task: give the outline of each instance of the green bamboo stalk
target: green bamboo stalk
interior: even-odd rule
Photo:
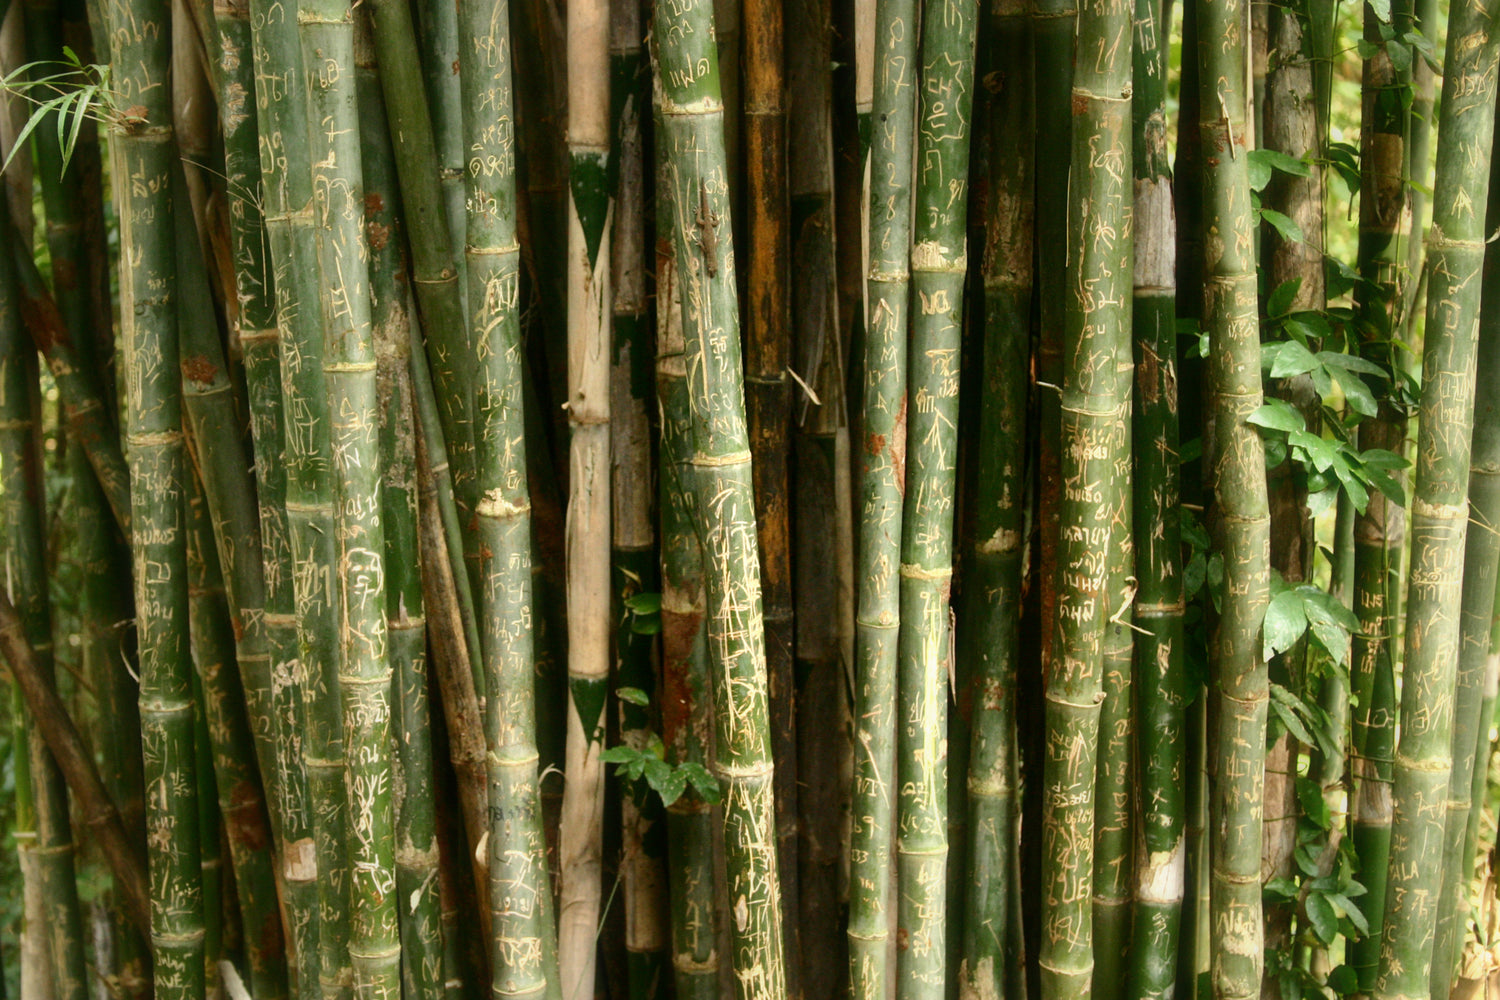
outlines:
[[[658,592],[660,586],[653,520],[651,423],[654,340],[648,318],[646,163],[641,115],[649,112],[649,68],[645,61],[640,7],[629,3],[612,5],[610,12],[611,115],[617,182],[611,267],[613,344],[610,383],[613,529],[612,542],[612,589],[616,598],[615,667],[618,686],[649,692],[656,690],[655,642],[637,630],[625,603],[639,594]],[[642,781],[620,784],[622,858],[621,869],[628,985],[632,1000],[653,1000],[670,990],[670,912],[666,865],[666,824],[660,798]],[[660,725],[657,711],[621,698],[618,722],[621,742],[642,751]]]
[[[201,685],[195,672],[193,677],[195,770],[198,780],[198,822],[202,846],[200,852],[200,880],[205,920],[204,951],[204,973],[207,996],[214,998],[224,996],[224,983],[220,963],[225,960],[224,939],[235,935],[226,905],[226,888],[230,888],[224,872],[221,839],[222,832],[217,801],[218,795]],[[210,604],[217,600],[222,618],[228,619],[221,588],[210,599]],[[200,597],[193,592],[190,596],[190,620],[196,615]],[[195,573],[194,545],[189,541],[189,576]],[[190,623],[193,645],[197,645],[197,626]],[[195,497],[189,503],[200,504],[202,499]]]
[[[744,175],[743,188],[745,251],[744,335],[746,414],[751,446],[771,727],[778,864],[783,900],[783,943],[790,993],[796,997],[802,965],[796,902],[798,809],[793,593],[790,457],[792,401],[791,367],[790,257],[784,5],[780,0],[742,0],[739,6],[744,37],[739,68],[743,78]]]
[[[1317,101],[1308,98],[1314,92],[1313,21],[1321,14],[1332,17],[1332,8],[1325,5],[1302,12],[1274,5],[1267,18],[1268,43],[1278,56],[1268,66],[1260,145],[1307,163],[1305,177],[1277,170],[1262,193],[1263,204],[1291,219],[1300,227],[1304,238],[1290,241],[1268,223],[1260,227],[1261,255],[1268,291],[1297,282],[1292,309],[1321,312],[1326,306],[1323,253],[1324,235],[1322,170],[1317,156],[1324,146],[1318,131]],[[1266,753],[1262,869],[1267,877],[1290,878],[1295,870],[1294,858],[1300,809],[1296,793],[1301,743],[1283,726]],[[1316,549],[1305,478],[1295,475],[1292,461],[1284,461],[1268,472],[1272,567],[1290,585],[1311,579]],[[1269,394],[1292,404],[1315,434],[1320,425],[1320,401],[1309,374],[1271,382]],[[1304,640],[1270,661],[1270,680],[1300,695],[1306,693],[1308,647]],[[1266,948],[1278,953],[1292,946],[1293,899],[1267,905],[1265,915]],[[1262,993],[1269,1000],[1280,1000],[1280,972],[1274,967],[1265,971]]]
[[[371,320],[376,349],[382,479],[380,500],[385,539],[386,592],[385,603],[393,678],[394,741],[397,767],[396,892],[399,903],[402,996],[415,1000],[437,1000],[443,993],[443,941],[440,905],[431,722],[428,699],[426,623],[422,587],[418,511],[416,434],[411,365],[414,331],[397,173],[377,63],[364,58],[358,69],[366,240],[370,250]]]
[[[1485,231],[1482,213],[1494,121],[1492,82],[1496,69],[1495,4],[1460,3],[1451,9],[1438,143],[1432,226],[1427,243],[1427,313],[1414,495],[1411,510],[1411,549],[1399,737],[1393,769],[1391,847],[1379,969],[1371,995],[1378,997],[1418,996],[1428,991],[1436,916],[1429,904],[1441,894],[1442,866],[1431,862],[1441,852],[1444,808],[1451,769],[1455,666],[1459,656],[1463,550],[1466,529],[1475,363]]]
[[[1067,297],[1068,174],[1060,166],[1071,161],[1071,97],[1077,13],[1077,0],[1039,0],[1034,17],[1036,109],[1037,120],[1048,124],[1037,132],[1036,161],[1059,166],[1039,173],[1036,198],[1037,284],[1039,323],[1035,365],[1039,391],[1038,522],[1040,542],[1038,579],[1041,623],[1057,621],[1059,520],[1062,498],[1060,472],[1062,430],[1059,392],[1063,381],[1064,304]],[[1041,630],[1043,674],[1050,677],[1056,657],[1054,628],[1048,625]]]
[[[795,477],[792,498],[796,759],[774,763],[796,777],[796,839],[777,860],[790,856],[796,870],[781,865],[788,995],[822,999],[836,994],[845,968],[839,922],[837,868],[841,837],[838,799],[845,732],[841,700],[845,683],[844,634],[852,618],[852,561],[844,515],[848,501],[848,421],[845,407],[844,348],[840,321],[834,192],[832,6],[830,0],[788,4],[785,22],[787,75],[787,166],[791,238],[791,331],[796,370],[810,389],[798,389],[792,404]]]
[[[1099,867],[1128,856],[1128,840],[1109,839],[1111,781],[1096,790],[1096,770],[1114,766],[1100,750],[1102,707],[1111,702],[1106,670],[1117,676],[1120,668],[1106,645],[1119,604],[1115,580],[1121,568],[1104,554],[1128,549],[1128,519],[1119,508],[1127,503],[1116,477],[1122,459],[1128,469],[1129,390],[1115,359],[1126,357],[1131,318],[1123,309],[1131,261],[1129,194],[1129,46],[1128,9],[1099,4],[1079,8],[1079,50],[1101,53],[1078,64],[1073,82],[1072,188],[1069,197],[1068,285],[1061,406],[1060,472],[1064,486],[1059,507],[1056,590],[1057,608],[1052,667],[1046,689],[1047,747],[1044,758],[1043,894],[1042,996],[1086,995],[1095,981],[1102,992],[1124,980],[1117,951],[1126,939],[1110,923],[1101,904],[1113,897],[1128,898],[1128,873]],[[1119,165],[1115,170],[1096,169],[1096,156]],[[1095,937],[1096,911],[1107,920]],[[1118,690],[1110,716],[1120,715]]]
[[[1134,608],[1137,636],[1136,801],[1141,811],[1135,841],[1135,919],[1131,943],[1130,996],[1165,999],[1176,992],[1187,849],[1185,840],[1186,712],[1191,696],[1184,661],[1184,591],[1181,562],[1180,491],[1176,329],[1177,240],[1167,148],[1166,91],[1167,55],[1160,36],[1169,33],[1154,2],[1145,0],[1135,6],[1133,105],[1134,222],[1135,226],[1132,321],[1136,367],[1133,432],[1135,541],[1139,587]]]
[[[730,936],[736,997],[778,1000],[785,994],[779,885],[775,838],[766,672],[750,460],[741,376],[734,259],[728,213],[728,174],[712,13],[705,4],[675,8],[657,5],[654,26],[656,76],[667,165],[662,190],[671,192],[671,233],[681,285],[684,352],[689,370],[702,376],[689,382],[693,469],[699,533],[705,553],[704,574],[708,615],[706,630],[714,678],[716,769],[724,795],[723,835],[729,898],[735,914]]]
[[[417,37],[443,196],[443,203],[452,242],[452,261],[458,271],[461,293],[464,287],[463,257],[460,251],[466,230],[461,86],[457,69],[460,47],[456,4],[443,3],[424,8],[418,18]]]
[[[903,511],[900,580],[900,626],[898,642],[897,825],[898,932],[908,944],[897,953],[897,996],[903,1000],[946,995],[947,791],[946,782],[947,672],[951,635],[948,602],[952,574],[957,437],[959,339],[963,316],[969,129],[972,100],[977,4],[932,5],[924,12],[922,66],[918,92],[916,217],[911,244],[911,284],[914,302],[907,397],[908,439],[918,446],[907,450],[906,493],[913,500]]]
[[[1488,668],[1497,572],[1500,561],[1500,426],[1500,408],[1490,392],[1476,396],[1468,497],[1468,528],[1463,559],[1460,642],[1455,691],[1450,773],[1443,845],[1443,868],[1433,952],[1431,990],[1433,997],[1447,996],[1455,981],[1470,916],[1470,885],[1474,872],[1474,842],[1469,836],[1471,811],[1478,811],[1483,801],[1472,798],[1476,770],[1488,767],[1490,718],[1482,710]],[[1489,387],[1500,374],[1500,323],[1494,305],[1500,292],[1500,253],[1485,249],[1475,384]],[[1497,166],[1492,154],[1487,217],[1483,232],[1492,233],[1500,212],[1500,186],[1496,186]]]
[[[413,282],[431,369],[439,375],[437,396],[444,438],[451,465],[453,488],[461,509],[471,512],[474,501],[473,443],[469,409],[469,384],[462,371],[470,350],[463,314],[463,288],[455,260],[456,246],[450,221],[438,154],[410,6],[405,0],[380,0],[372,5],[378,74],[392,133],[402,138],[395,146],[395,161],[410,239]]]
[[[1406,511],[1377,492],[1355,523],[1353,608],[1362,626],[1351,642],[1350,687],[1357,709],[1352,720],[1351,739],[1357,788],[1351,835],[1359,861],[1370,933],[1350,944],[1350,957],[1362,991],[1372,990],[1378,968],[1392,818],[1390,788],[1396,712],[1392,649],[1399,561],[1405,538]],[[1396,360],[1392,347],[1402,284],[1399,245],[1401,215],[1405,203],[1404,160],[1409,117],[1403,97],[1411,77],[1393,65],[1383,46],[1364,61],[1361,142],[1361,207],[1358,265],[1363,282],[1355,290],[1356,308],[1367,334],[1363,352],[1372,360],[1389,364]],[[1361,422],[1357,437],[1361,449],[1380,448],[1402,453],[1407,421],[1386,399],[1375,417]],[[1364,11],[1365,39],[1379,39],[1380,25],[1373,10]],[[1397,23],[1410,23],[1411,4],[1402,0],[1391,7]]]
[[[257,90],[264,132],[285,151],[285,164],[263,174],[268,206],[266,221],[273,257],[282,265],[276,274],[287,483],[285,502],[290,540],[298,670],[292,681],[303,690],[302,749],[308,784],[311,848],[302,847],[301,860],[315,880],[318,913],[316,975],[302,987],[330,1000],[347,996],[353,982],[348,957],[350,880],[345,835],[345,767],[333,577],[336,569],[331,463],[329,394],[325,382],[319,258],[314,221],[311,131],[307,107],[308,91],[298,21],[291,10],[269,6],[252,9],[252,23],[257,26]]]
[[[512,134],[503,124],[512,121],[513,93],[508,1],[464,4],[460,19],[465,144],[469,151],[467,272],[469,281],[470,333],[476,362],[474,407],[477,486],[483,501],[476,509],[481,556],[480,620],[486,695],[485,710],[491,827],[488,832],[492,992],[510,996],[560,995],[549,912],[551,900],[540,809],[532,663],[530,502],[527,485],[518,306],[520,264],[515,215],[517,189]]]
[[[1012,998],[1024,996],[1024,964],[1018,923],[1020,798],[1015,692],[1018,676],[1025,523],[1026,423],[1035,243],[1033,190],[1036,180],[1032,4],[1023,1],[996,5],[989,13],[990,46],[1005,57],[1007,69],[989,104],[990,184],[983,255],[983,393],[980,400],[976,510],[959,631],[972,664],[972,745],[967,774],[969,852],[962,926],[963,956],[959,979],[961,996]]]
[[[184,502],[185,475],[175,291],[176,254],[169,199],[176,156],[167,83],[169,60],[168,7],[158,0],[110,4],[110,21],[136,27],[110,36],[117,84],[139,99],[138,112],[112,126],[113,162],[119,177],[138,179],[121,186],[121,311],[127,372],[126,440],[130,466],[132,542],[141,673],[140,697],[152,906],[151,927],[157,995],[167,1000],[204,996],[204,918],[200,879],[188,629]]]
[[[1211,797],[1211,864],[1212,988],[1217,999],[1258,995],[1263,961],[1260,877],[1263,767],[1268,683],[1260,633],[1269,589],[1269,520],[1261,438],[1247,418],[1262,404],[1253,226],[1247,170],[1244,5],[1238,0],[1200,0],[1197,5],[1200,134],[1203,152],[1204,269],[1204,325],[1210,336],[1209,386],[1213,429],[1214,498],[1222,523],[1218,534],[1225,567],[1225,594],[1210,651],[1210,676],[1215,695],[1216,784]]]
[[[121,669],[122,624],[134,619],[129,590],[117,585],[129,572],[129,552],[118,532],[106,495],[83,447],[71,447],[65,456],[70,480],[67,512],[83,577],[78,602],[81,670],[96,698],[95,741],[110,776],[113,798],[130,817],[129,825],[143,837],[141,759],[136,685],[130,671]],[[118,456],[118,433],[111,418],[114,344],[109,294],[108,257],[102,237],[102,192],[97,127],[86,121],[65,171],[54,116],[48,116],[33,133],[39,182],[45,211],[54,295],[65,336],[83,371],[104,373],[97,383],[108,429],[106,435]],[[78,5],[63,6],[49,1],[26,5],[26,44],[31,60],[58,59],[67,43],[85,63],[93,62],[93,49]],[[112,902],[121,982],[131,978],[129,964],[145,951],[143,943],[121,910],[124,892],[116,888]],[[124,480],[123,456],[118,466]]]
[[[8,259],[0,259],[0,499],[3,503],[5,532],[0,542],[5,568],[5,587],[20,616],[23,631],[32,648],[43,683],[55,688],[51,610],[48,597],[45,503],[41,443],[37,356],[24,331],[16,271]],[[82,1000],[88,995],[82,920],[74,874],[74,850],[66,785],[32,712],[18,715],[17,737],[24,737],[33,808],[33,836],[25,851],[30,862],[28,884],[34,883],[46,906],[46,918],[27,929],[36,936],[50,972],[52,995],[57,1000]],[[0,241],[15,239],[8,212],[0,213]]]
[[[381,468],[377,438],[379,421],[375,348],[371,323],[356,75],[354,14],[342,0],[302,3],[297,14],[304,66],[318,70],[308,73],[307,114],[324,348],[322,362],[326,390],[335,547],[330,584],[334,612],[337,689],[342,712],[348,887],[348,967],[355,996],[378,998],[400,995],[400,948],[395,887],[395,814],[389,779],[391,674],[384,592],[384,532],[379,503]]]
[[[305,89],[294,16],[286,7],[259,0],[250,5],[256,127],[259,141],[282,154],[260,158],[261,198],[274,308],[270,313],[253,297],[242,306],[240,337],[247,379],[260,517],[266,634],[273,678],[270,738],[275,748],[272,785],[279,824],[280,880],[285,892],[294,965],[292,977],[299,1000],[322,998],[322,899],[339,888],[339,867],[318,853],[319,807],[326,802],[330,776],[321,765],[327,750],[312,727],[323,666],[328,659],[318,542],[324,535],[317,499],[323,488],[316,434],[324,410],[320,367],[310,352],[320,341],[316,311],[316,267],[307,207],[311,198],[304,105]]]
[[[660,414],[659,485],[662,645],[662,733],[668,763],[710,765],[713,722],[707,641],[703,557],[694,522],[695,501],[686,361],[682,333],[682,305],[677,278],[676,254],[671,241],[659,239],[656,252],[657,322],[656,388]],[[691,787],[668,808],[668,851],[673,970],[676,995],[684,1000],[708,1000],[719,996],[719,912],[715,888],[715,832],[711,804]],[[673,211],[669,188],[662,182],[666,169],[660,117],[657,121],[657,232],[670,228]]]
[[[175,215],[183,403],[191,433],[191,451],[203,495],[204,510],[190,502],[188,516],[190,615],[197,678],[206,697],[205,721],[214,743],[199,754],[212,767],[223,798],[222,821],[230,842],[232,863],[245,925],[252,988],[269,999],[286,995],[287,973],[271,852],[266,849],[273,839],[261,777],[274,768],[275,750],[264,737],[258,744],[251,734],[257,729],[269,737],[272,687],[267,639],[263,628],[264,584],[256,500],[233,398],[231,383],[191,215],[180,211]],[[186,203],[187,187],[179,171],[173,189],[179,204]],[[205,846],[211,846],[206,828],[201,835]]]
[[[915,2],[890,2],[877,5],[867,244],[869,252],[864,352],[862,475],[856,639],[855,769],[850,857],[849,975],[851,995],[859,1000],[885,1000],[895,975],[891,849],[896,785],[897,643],[901,613],[897,571],[901,561],[900,536],[895,527],[903,522],[907,408],[906,387],[911,200],[918,23]]]
[[[568,699],[566,760],[559,849],[561,875],[559,967],[564,1000],[586,997],[594,988],[602,881],[604,769],[598,758],[603,749],[610,655],[610,396],[609,391],[610,279],[613,191],[610,184],[609,69],[609,6],[606,0],[575,0],[567,5],[569,200],[568,231],[568,418],[570,429],[570,466],[567,517]]]

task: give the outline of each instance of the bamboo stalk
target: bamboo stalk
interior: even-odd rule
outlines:
[[[790,259],[784,7],[782,0],[741,0],[744,154],[745,311],[744,316],[746,418],[751,448],[771,726],[778,867],[783,897],[783,943],[791,995],[796,995],[801,968],[796,899],[798,810],[793,594],[789,468],[793,388],[787,372],[791,362]]]
[[[286,950],[277,898],[271,828],[260,784],[242,680],[245,671],[236,661],[236,636],[239,631],[229,602],[211,521],[211,508],[202,494],[201,480],[195,480],[189,506],[188,563],[191,631],[195,673],[195,697],[201,706],[203,746],[196,748],[199,761],[209,769],[200,787],[218,797],[200,805],[200,815],[212,818],[213,826],[203,826],[203,843],[214,851],[216,877],[222,878],[222,860],[218,855],[220,822],[228,844],[236,896],[240,906],[251,985],[256,996],[271,999],[287,996]],[[205,879],[205,914],[212,922],[221,904],[206,893],[217,885]],[[218,976],[217,956],[211,948],[207,954],[210,983]],[[207,849],[202,867],[210,867]]]
[[[532,657],[533,650],[530,502],[527,484],[518,307],[520,258],[515,212],[517,190],[512,135],[503,125],[513,119],[512,56],[507,0],[464,5],[460,10],[461,54],[465,140],[469,150],[467,271],[469,283],[470,333],[476,363],[474,407],[477,485],[482,501],[476,509],[481,556],[479,605],[486,695],[485,712],[491,826],[488,832],[492,992],[514,996],[560,996],[549,911],[551,900],[540,809]]]
[[[361,50],[358,70],[364,227],[370,252],[371,322],[375,344],[381,462],[380,506],[385,535],[386,592],[385,605],[391,656],[395,763],[396,833],[395,867],[401,947],[402,996],[419,1000],[435,1000],[442,995],[444,942],[439,899],[439,859],[427,669],[427,635],[422,586],[422,547],[419,537],[415,408],[412,390],[412,357],[416,334],[408,278],[404,216],[378,64],[367,50]]]
[[[17,626],[32,649],[35,680],[56,698],[51,605],[48,596],[45,499],[43,478],[37,357],[22,328],[16,274],[9,260],[0,260],[0,496],[3,500],[5,532],[0,538],[0,552],[5,568],[4,590],[16,608]],[[33,836],[24,851],[29,862],[25,884],[39,894],[46,911],[46,918],[26,926],[45,960],[55,1000],[82,1000],[87,994],[83,926],[74,874],[74,848],[66,788],[58,762],[50,751],[37,710],[17,714],[17,735],[25,738],[25,765],[31,785]],[[15,235],[6,211],[0,218],[0,238],[12,239]]]
[[[1470,464],[1468,526],[1464,552],[1458,665],[1455,686],[1450,779],[1447,798],[1443,847],[1443,869],[1433,950],[1431,995],[1446,996],[1455,984],[1470,917],[1475,845],[1470,833],[1470,812],[1480,810],[1483,799],[1473,799],[1477,771],[1488,768],[1490,716],[1483,711],[1500,551],[1500,414],[1492,393],[1476,396]],[[1500,292],[1500,254],[1487,246],[1483,263],[1479,333],[1474,380],[1477,386],[1489,386],[1500,374],[1500,322],[1496,319],[1494,305]],[[1500,188],[1492,142],[1487,218],[1482,232],[1491,233],[1500,218]]]
[[[1405,510],[1377,492],[1354,525],[1354,609],[1362,628],[1353,638],[1350,671],[1351,692],[1358,707],[1352,720],[1351,735],[1357,791],[1351,833],[1360,866],[1370,933],[1350,944],[1350,957],[1362,991],[1372,990],[1378,967],[1392,817],[1390,787],[1396,716],[1393,643],[1399,554],[1405,543]],[[1362,188],[1358,266],[1363,281],[1354,298],[1366,335],[1365,355],[1387,365],[1396,360],[1392,347],[1401,296],[1399,229],[1406,200],[1404,150],[1409,118],[1402,96],[1410,76],[1397,70],[1382,47],[1364,61],[1362,82],[1361,181]],[[1401,453],[1407,426],[1403,415],[1385,398],[1378,414],[1360,424],[1357,441],[1362,449],[1383,448]],[[1373,10],[1364,10],[1365,38],[1379,38],[1380,25]],[[1409,23],[1412,6],[1403,0],[1391,8],[1398,23]]]
[[[1134,497],[1138,590],[1134,611],[1137,627],[1137,762],[1135,798],[1141,812],[1135,840],[1135,922],[1131,945],[1130,994],[1144,998],[1166,998],[1175,993],[1186,865],[1184,773],[1186,709],[1191,697],[1184,662],[1183,635],[1184,595],[1181,561],[1179,442],[1175,321],[1177,250],[1170,167],[1167,161],[1166,81],[1168,56],[1160,37],[1168,27],[1157,20],[1157,5],[1148,1],[1136,4],[1133,89],[1133,137],[1135,246],[1132,327],[1135,344]]]
[[[1379,967],[1373,997],[1418,996],[1429,988],[1435,916],[1421,901],[1440,896],[1442,866],[1422,863],[1438,855],[1443,833],[1443,804],[1450,775],[1455,664],[1459,656],[1463,547],[1465,538],[1474,389],[1473,371],[1477,342],[1484,222],[1477,207],[1483,203],[1495,113],[1490,83],[1496,70],[1493,5],[1460,3],[1450,14],[1431,231],[1427,244],[1427,317],[1414,496],[1411,509],[1411,550],[1399,736],[1393,766],[1391,848]]]
[[[869,256],[864,351],[861,517],[856,630],[855,747],[850,859],[849,974],[851,995],[859,1000],[885,1000],[895,978],[891,852],[895,818],[898,637],[901,614],[898,579],[907,451],[907,339],[911,229],[912,147],[916,104],[914,88],[918,36],[917,5],[913,2],[879,3],[876,12],[875,75],[867,219]]]
[[[705,621],[707,617],[702,551],[694,526],[695,492],[686,365],[682,335],[682,309],[673,242],[659,239],[656,253],[657,303],[656,388],[661,418],[659,487],[662,644],[662,734],[668,761],[677,767],[687,763],[707,766],[711,763],[713,718]],[[674,986],[680,1000],[710,1000],[719,996],[719,908],[715,891],[715,829],[711,805],[692,787],[668,808],[668,856]],[[669,230],[673,212],[668,186],[658,182],[657,232]],[[657,155],[658,179],[666,172],[667,156]],[[658,154],[664,142],[658,117]]]
[[[796,778],[796,840],[778,855],[796,868],[781,867],[788,994],[813,999],[834,996],[844,969],[844,936],[838,933],[837,862],[840,840],[838,794],[841,770],[844,621],[853,618],[848,602],[852,572],[840,509],[848,497],[848,439],[836,248],[834,195],[832,3],[826,0],[788,4],[785,21],[787,73],[787,166],[791,235],[791,325],[796,369],[807,386],[793,396],[793,564],[796,757],[775,764]]]
[[[1102,53],[1076,67],[1071,98],[1077,111],[1072,143],[1067,302],[1061,406],[1061,477],[1053,663],[1046,690],[1048,742],[1044,758],[1044,891],[1044,937],[1040,956],[1043,996],[1087,995],[1092,984],[1103,994],[1121,981],[1119,927],[1111,928],[1105,901],[1123,894],[1107,867],[1123,845],[1110,843],[1110,781],[1096,789],[1096,772],[1103,765],[1106,780],[1116,763],[1100,750],[1103,706],[1112,705],[1111,716],[1119,716],[1121,693],[1109,694],[1120,674],[1117,658],[1109,655],[1112,618],[1120,610],[1116,578],[1123,568],[1105,554],[1128,550],[1128,520],[1117,508],[1125,502],[1115,472],[1123,458],[1127,469],[1129,386],[1116,365],[1130,332],[1123,282],[1131,272],[1130,213],[1127,190],[1130,46],[1111,42],[1127,34],[1129,11],[1102,4],[1079,7],[1079,50]],[[1094,169],[1096,155],[1119,164],[1117,172]],[[1102,292],[1117,281],[1120,293]],[[1105,918],[1096,938],[1096,915]]]
[[[400,949],[395,888],[395,813],[389,778],[392,676],[384,595],[384,528],[380,513],[379,416],[375,348],[371,323],[357,101],[354,13],[340,0],[324,3],[304,2],[297,11],[304,66],[321,68],[308,76],[307,115],[324,348],[322,362],[327,399],[331,491],[334,537],[330,595],[334,608],[336,685],[341,713],[347,824],[344,849],[349,870],[347,971],[356,997],[396,997],[400,991]]]
[[[184,504],[185,474],[178,361],[178,334],[174,303],[176,258],[169,199],[176,156],[167,83],[170,57],[169,7],[160,0],[110,4],[112,23],[131,23],[137,30],[112,34],[112,63],[118,70],[117,84],[139,99],[138,112],[112,127],[113,162],[120,176],[139,179],[121,187],[121,312],[128,377],[125,430],[130,472],[133,559],[141,671],[140,696],[152,910],[152,939],[157,995],[167,1000],[204,996],[204,919],[200,877],[188,631]]]
[[[946,675],[952,640],[948,604],[952,573],[954,495],[956,475],[959,337],[962,326],[968,169],[968,129],[972,100],[977,4],[959,3],[924,11],[922,61],[916,122],[917,178],[910,267],[914,303],[907,393],[908,439],[919,446],[907,450],[906,494],[913,499],[903,510],[900,581],[900,626],[898,642],[897,823],[898,932],[908,943],[897,955],[897,998],[945,997],[947,822],[946,740],[947,712]]]
[[[660,580],[653,527],[651,394],[654,340],[649,322],[646,163],[642,117],[649,110],[649,67],[644,58],[641,10],[636,4],[612,4],[610,12],[611,103],[613,158],[618,167],[611,268],[613,346],[610,391],[613,612],[617,620],[615,665],[618,687],[656,691],[655,642],[636,630],[626,603],[638,594],[659,592]],[[670,907],[668,898],[666,818],[659,799],[644,782],[620,782],[622,856],[621,867],[628,986],[632,1000],[653,1000],[670,990]],[[659,712],[621,698],[618,722],[621,742],[644,751],[652,732],[659,729]]]
[[[998,89],[990,97],[988,129],[990,168],[983,262],[983,345],[974,526],[959,631],[972,662],[972,746],[967,772],[969,854],[962,920],[963,959],[958,971],[961,996],[1024,997],[1024,958],[1019,921],[1020,780],[1015,691],[1019,674],[1021,608],[1025,543],[1027,376],[1030,347],[1035,244],[1034,187],[1037,177],[1032,4],[1022,2],[997,5],[989,14],[990,46],[1006,60]]]
[[[667,165],[665,180],[672,204],[671,233],[681,285],[684,350],[689,369],[703,377],[689,381],[692,451],[698,525],[705,555],[708,643],[715,682],[716,769],[724,795],[723,833],[730,904],[735,914],[730,937],[736,997],[780,999],[785,993],[778,869],[775,849],[766,667],[750,459],[741,376],[734,260],[728,205],[728,175],[712,10],[702,3],[691,9],[656,6],[654,28],[656,76]]]
[[[568,670],[567,754],[560,832],[561,887],[559,941],[559,968],[564,1000],[585,997],[594,987],[597,952],[595,944],[601,906],[604,769],[598,758],[603,749],[610,657],[610,407],[609,380],[610,242],[615,202],[610,184],[609,73],[609,5],[601,0],[573,0],[567,7],[569,183],[568,248],[568,417],[571,434],[567,542]]]
[[[241,313],[240,341],[244,351],[255,452],[265,590],[265,625],[273,675],[272,730],[277,780],[271,785],[279,800],[281,870],[295,960],[294,980],[299,1000],[321,998],[322,896],[339,883],[317,850],[317,807],[326,801],[327,775],[319,766],[325,754],[311,727],[326,649],[319,641],[318,621],[308,613],[327,604],[310,586],[322,579],[308,536],[317,531],[312,516],[320,486],[314,431],[322,397],[321,369],[307,352],[317,342],[316,273],[308,214],[311,178],[304,168],[307,149],[304,86],[295,19],[283,6],[252,0],[250,10],[258,139],[285,154],[260,160],[267,255],[273,266],[274,312],[269,316],[248,301]]]
[[[1260,632],[1269,588],[1268,514],[1261,438],[1247,419],[1261,404],[1256,282],[1247,158],[1244,6],[1237,0],[1201,0],[1197,5],[1200,128],[1203,156],[1204,265],[1204,325],[1210,336],[1209,388],[1213,427],[1214,499],[1221,523],[1218,532],[1225,568],[1225,596],[1210,651],[1210,682],[1216,696],[1210,724],[1217,743],[1217,782],[1211,798],[1211,851],[1212,987],[1217,998],[1248,997],[1259,993],[1263,960],[1260,876],[1263,766],[1268,686]]]

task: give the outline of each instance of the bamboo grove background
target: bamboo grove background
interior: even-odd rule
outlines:
[[[0,733],[0,988],[29,1000],[436,998],[858,1000],[1495,996],[1500,989],[1493,737],[1500,651],[1500,170],[1492,170],[1500,33],[1498,0],[514,0],[0,0],[0,501],[4,514],[0,642],[12,727]]]

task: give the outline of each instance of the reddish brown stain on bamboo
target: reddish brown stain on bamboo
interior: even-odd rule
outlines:
[[[905,497],[905,472],[907,448],[906,436],[907,414],[907,405],[905,397],[903,396],[893,430],[888,450],[889,455],[895,474],[898,491]]]
[[[368,243],[372,251],[380,251],[388,244],[390,236],[390,228],[373,220],[368,223]]]
[[[660,614],[662,626],[662,644],[666,662],[663,672],[662,723],[664,740],[671,746],[687,733],[690,724],[695,697],[687,678],[686,663],[690,656],[694,639],[702,622],[702,615],[695,612],[674,612],[663,608]]]
[[[886,441],[885,435],[872,433],[867,435],[866,444],[866,451],[869,456],[877,456],[884,450]]]
[[[182,375],[189,380],[202,384],[212,383],[218,374],[218,368],[203,355],[195,354],[184,359],[181,363]]]

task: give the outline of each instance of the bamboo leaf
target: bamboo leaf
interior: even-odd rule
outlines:
[[[1296,591],[1288,589],[1276,595],[1267,607],[1264,623],[1264,634],[1265,654],[1268,658],[1290,648],[1306,631],[1308,621],[1303,609],[1303,599]]]
[[[1301,414],[1286,401],[1274,398],[1270,398],[1246,419],[1249,423],[1266,429],[1290,432],[1304,431],[1305,423]]]
[[[631,687],[621,687],[616,689],[616,696],[622,700],[638,706],[645,707],[649,705],[649,697],[642,689]]]
[[[1315,935],[1323,945],[1331,945],[1336,937],[1338,928],[1338,917],[1328,899],[1318,894],[1311,894],[1306,898],[1305,909]]]
[[[1263,355],[1270,354],[1271,363],[1270,372],[1272,378],[1288,378],[1311,371],[1320,364],[1318,358],[1303,345],[1295,341],[1290,341],[1275,345],[1268,345],[1262,350]],[[1273,352],[1272,347],[1280,348]]]
[[[1301,227],[1290,217],[1273,209],[1263,208],[1259,211],[1262,219],[1272,226],[1285,241],[1295,243],[1301,243],[1305,238]]]

